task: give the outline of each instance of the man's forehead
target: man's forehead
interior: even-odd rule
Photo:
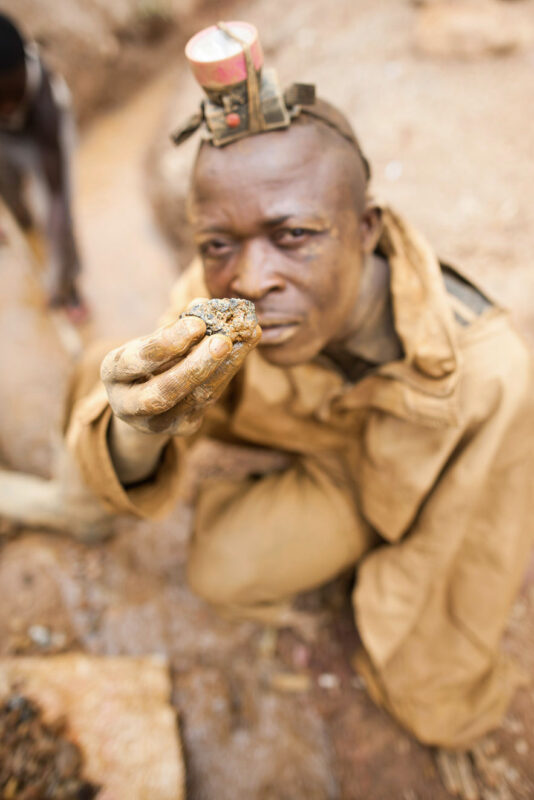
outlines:
[[[194,172],[192,187],[192,201],[197,208],[219,203],[223,200],[234,201],[245,196],[264,211],[265,215],[280,216],[292,214],[295,202],[307,207],[310,213],[326,204],[331,205],[342,190],[347,176],[346,157],[343,147],[337,147],[324,138],[314,125],[296,126],[289,131],[268,133],[242,140],[225,148],[216,148],[209,145],[202,145]]]
[[[297,172],[310,170],[314,161],[321,151],[320,138],[313,126],[299,126],[288,130],[270,132],[246,138],[225,147],[215,147],[209,144],[203,144],[200,149],[194,176],[197,181],[202,180],[207,175],[211,177],[226,173],[231,170],[241,172],[252,168],[260,174],[265,173],[266,177],[274,172],[277,175],[289,170]]]

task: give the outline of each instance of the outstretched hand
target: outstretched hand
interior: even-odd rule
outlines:
[[[110,352],[102,363],[101,374],[114,415],[139,431],[146,433],[187,436],[195,432],[200,426],[207,407],[215,402],[241,367],[246,356],[260,342],[261,330],[257,324],[239,341],[233,341],[230,334],[217,333],[206,337],[206,326],[203,320],[194,316],[185,316],[147,336],[138,338]]]

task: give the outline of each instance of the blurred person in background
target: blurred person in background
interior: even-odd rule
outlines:
[[[76,323],[84,321],[87,315],[87,308],[80,294],[78,283],[80,260],[73,224],[70,177],[70,153],[73,136],[73,123],[68,89],[62,78],[51,73],[40,58],[36,45],[24,38],[17,25],[7,16],[0,13],[0,193],[23,230],[32,228],[34,221],[27,199],[29,178],[37,181],[45,201],[45,229],[48,254],[48,302],[51,307],[64,309],[71,321]]]

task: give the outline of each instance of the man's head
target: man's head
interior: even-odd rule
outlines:
[[[24,40],[14,23],[5,14],[0,14],[0,119],[7,118],[17,110],[24,98],[26,87],[26,74]]]
[[[203,260],[207,287],[213,297],[243,297],[254,302],[264,332],[260,346],[269,362],[285,366],[306,362],[318,354],[327,344],[342,340],[351,333],[351,317],[358,295],[365,258],[375,247],[380,227],[380,212],[368,203],[366,194],[368,167],[357,146],[336,129],[312,116],[304,115],[287,129],[249,137],[223,148],[202,144],[195,166],[189,208],[196,239]]]

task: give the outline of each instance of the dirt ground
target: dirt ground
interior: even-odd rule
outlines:
[[[173,666],[173,697],[185,746],[189,800],[444,800],[448,797],[437,776],[432,754],[413,740],[371,702],[349,663],[357,644],[348,598],[352,576],[299,600],[311,623],[305,628],[275,632],[250,623],[236,624],[221,619],[189,592],[183,577],[192,510],[184,501],[164,523],[119,521],[115,539],[89,548],[46,533],[21,532],[0,544],[0,655],[82,650],[95,654],[165,653]],[[468,45],[459,49],[452,6],[436,14],[437,1],[427,6],[402,0],[342,0],[328,4],[320,0],[251,0],[226,6],[226,18],[247,19],[259,26],[268,61],[278,68],[282,82],[315,81],[321,94],[348,111],[373,166],[375,194],[402,212],[430,238],[443,258],[462,267],[511,311],[522,332],[534,343],[534,275],[529,262],[534,243],[534,169],[530,112],[534,102],[534,52],[528,32],[534,23],[534,0],[481,5],[483,35],[459,31]],[[167,127],[193,111],[200,94],[178,56],[174,67],[137,94],[129,104],[102,117],[87,130],[80,144],[76,200],[78,226],[86,261],[84,285],[95,312],[87,337],[127,337],[146,331],[161,312],[172,280],[187,256],[170,249],[157,229],[147,197],[147,180],[158,181],[156,213],[168,231],[170,205],[180,213],[186,175],[185,157],[165,144]],[[521,689],[495,739],[505,759],[514,799],[534,798],[534,686]],[[511,618],[505,644],[531,676],[534,668],[534,570],[531,566]],[[27,420],[30,431],[41,436],[44,414]],[[146,173],[147,153],[152,146],[151,174]]]

